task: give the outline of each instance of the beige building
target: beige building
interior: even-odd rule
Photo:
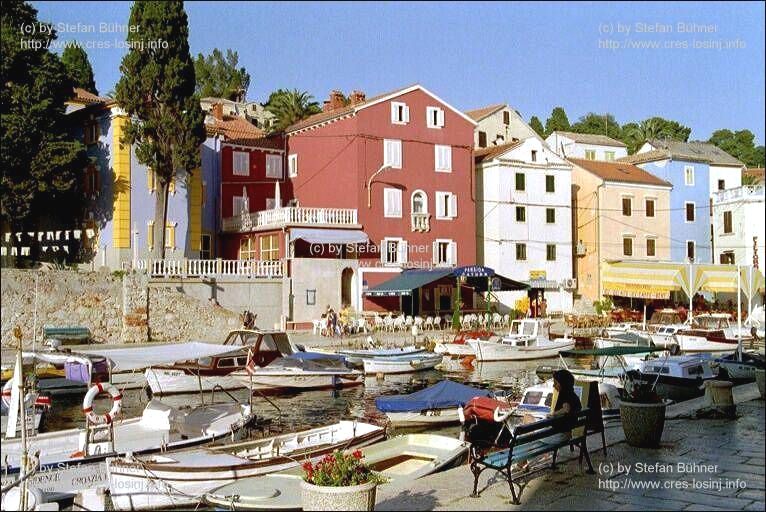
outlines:
[[[542,140],[536,132],[528,125],[517,111],[506,104],[498,104],[464,112],[477,123],[474,133],[474,148],[484,148],[498,146],[534,137]]]
[[[670,261],[670,198],[671,184],[631,164],[570,158],[573,168],[573,201],[577,291],[579,295],[591,300],[600,299],[604,292],[602,281],[602,263],[611,260]]]

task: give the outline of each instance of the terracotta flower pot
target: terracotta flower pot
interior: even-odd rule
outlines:
[[[374,482],[353,486],[338,487],[313,485],[301,479],[301,498],[303,511],[340,511],[344,510],[357,511],[370,511],[374,510],[376,498],[376,488],[378,484]]]
[[[633,447],[655,448],[659,447],[664,426],[666,407],[666,403],[661,403],[647,404],[622,401],[620,405],[620,414],[627,443]]]

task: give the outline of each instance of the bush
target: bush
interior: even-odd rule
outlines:
[[[302,467],[304,471],[304,480],[312,485],[337,487],[352,486],[373,482],[380,484],[385,482],[385,478],[370,469],[362,460],[363,456],[359,449],[350,454],[340,451],[336,451],[332,454],[328,454],[315,464],[310,461],[305,462]]]

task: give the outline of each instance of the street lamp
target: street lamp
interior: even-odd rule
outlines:
[[[391,164],[384,164],[374,173],[370,177],[367,182],[367,186],[366,186],[368,193],[368,208],[371,208],[371,184],[374,178],[379,174],[385,170],[391,168]]]

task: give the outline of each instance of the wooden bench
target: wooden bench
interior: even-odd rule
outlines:
[[[506,422],[509,416],[496,417],[496,421],[504,422],[505,436],[502,429],[492,442],[480,437],[472,440],[472,430],[480,428],[481,424],[468,425],[467,438],[471,443],[469,453],[469,466],[474,477],[472,497],[478,497],[478,480],[483,470],[492,469],[503,474],[509,485],[514,504],[521,504],[513,484],[517,485],[521,494],[521,488],[511,469],[513,464],[548,453],[553,453],[551,469],[555,469],[558,450],[565,447],[579,447],[579,463],[581,468],[583,457],[587,461],[588,467],[587,474],[594,474],[587,447],[587,435],[588,409],[583,409],[577,415],[571,437],[554,444],[544,442],[545,438],[565,432],[566,424],[572,420],[563,416],[543,420],[528,424],[509,427]],[[500,451],[491,451],[499,447]]]

